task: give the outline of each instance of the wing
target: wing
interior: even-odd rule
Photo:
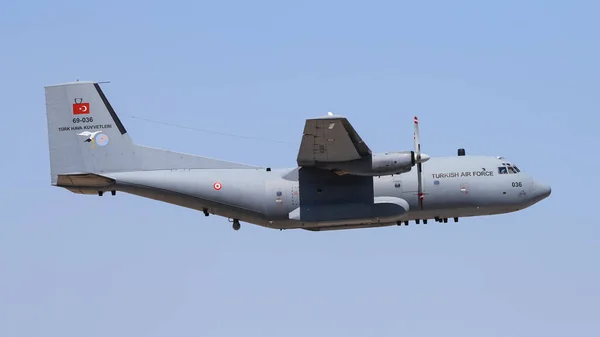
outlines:
[[[308,167],[317,167],[321,164],[326,164],[347,162],[371,156],[371,151],[346,118],[341,116],[328,115],[323,117],[307,119],[305,123],[304,132],[297,159],[298,166]]]

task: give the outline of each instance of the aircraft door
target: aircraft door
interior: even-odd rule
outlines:
[[[399,187],[402,192],[402,196],[409,204],[411,208],[418,208],[418,176],[416,172],[416,168],[414,168],[408,173],[402,174],[397,178],[394,177],[394,185],[396,188],[396,183],[400,183]],[[426,175],[423,171],[421,176],[422,180],[422,190],[425,195],[425,198],[427,198],[426,187],[427,180],[426,179]]]
[[[418,177],[416,173],[416,169],[412,169],[409,173],[403,174],[396,178],[394,176],[394,183],[399,182],[401,185],[402,192],[407,194],[412,193],[416,195],[418,194]],[[423,172],[421,176],[422,180],[422,189],[425,194],[426,187],[426,176]]]
[[[279,181],[269,181],[266,185],[266,201],[265,210],[267,215],[272,218],[280,218],[282,217],[287,218],[289,213],[289,187]]]

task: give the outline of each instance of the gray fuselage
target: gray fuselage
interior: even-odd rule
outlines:
[[[424,205],[422,211],[418,200],[416,169],[401,175],[373,177],[373,193],[375,197],[393,197],[405,200],[409,206],[408,212],[393,218],[383,218],[374,217],[367,219],[356,217],[346,220],[303,221],[290,219],[290,214],[301,206],[301,193],[298,178],[298,169],[181,169],[109,173],[103,175],[116,181],[114,189],[198,210],[208,210],[210,213],[271,228],[286,229],[295,228],[316,229],[355,228],[391,225],[406,221],[427,219],[468,217],[513,212],[530,206],[550,195],[550,187],[536,182],[532,177],[523,172],[500,174],[500,169],[507,160],[496,157],[482,156],[455,156],[450,157],[432,157],[423,167]],[[319,201],[319,205],[340,214],[352,213],[355,206],[334,200],[329,204]],[[336,194],[355,193],[360,190],[351,185],[337,187]],[[328,193],[323,190],[314,193]]]

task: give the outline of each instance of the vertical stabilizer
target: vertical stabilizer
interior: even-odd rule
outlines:
[[[126,130],[97,83],[89,82],[76,82],[46,87],[45,90],[52,182],[56,183],[57,174],[71,174],[136,169],[135,157],[127,155],[133,152],[133,144]]]
[[[125,128],[97,82],[80,81],[44,87],[45,92],[52,184],[56,186],[58,175],[65,175],[91,173],[99,174],[111,172],[171,169],[216,168],[257,168],[253,166],[152,148],[136,145],[131,140]]]

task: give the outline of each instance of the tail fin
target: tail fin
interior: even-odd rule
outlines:
[[[66,175],[92,173],[100,174],[110,172],[187,168],[257,168],[252,166],[203,157],[184,154],[135,145],[130,138],[127,131],[104,94],[98,83],[81,81],[45,87],[46,105],[52,184],[56,186],[58,175]]]

